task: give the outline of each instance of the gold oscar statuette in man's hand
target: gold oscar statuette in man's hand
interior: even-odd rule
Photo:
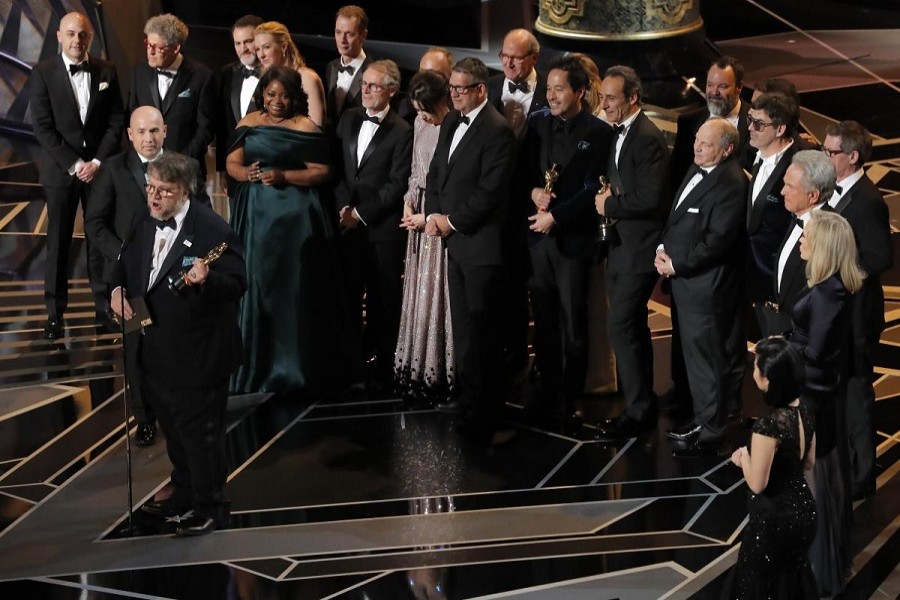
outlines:
[[[559,176],[559,173],[557,169],[558,165],[557,163],[553,163],[550,169],[546,170],[544,174],[545,185],[544,188],[545,193],[551,194],[553,190],[553,187]],[[547,208],[539,208],[537,213],[547,213]]]
[[[169,289],[174,293],[179,295],[183,294],[185,289],[193,284],[188,277],[190,267],[181,271],[176,275],[169,276],[167,281]],[[228,248],[227,243],[223,242],[213,248],[205,257],[201,259],[201,263],[207,266],[219,259]]]
[[[600,215],[598,227],[598,243],[604,246],[617,244],[620,240],[612,220],[604,215]],[[604,193],[610,186],[608,179],[601,175],[599,178],[600,189],[598,193]]]

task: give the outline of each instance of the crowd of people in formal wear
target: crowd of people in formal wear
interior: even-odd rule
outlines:
[[[34,67],[31,108],[48,208],[45,337],[63,337],[69,248],[77,203],[84,203],[89,273],[101,322],[110,312],[132,324],[125,351],[138,444],[152,444],[159,421],[173,465],[173,496],[144,505],[145,512],[169,516],[194,511],[178,527],[182,535],[202,534],[226,523],[223,414],[227,394],[270,392],[285,395],[394,394],[452,413],[463,430],[477,437],[496,433],[510,386],[529,374],[528,325],[533,315],[535,364],[525,418],[569,434],[585,434],[580,401],[594,367],[592,324],[600,314],[615,361],[607,376],[624,396],[621,414],[595,424],[596,439],[613,444],[654,430],[660,409],[686,418],[666,432],[677,458],[722,454],[727,423],[741,414],[748,341],[755,339],[754,378],[772,411],[755,422],[750,443],[731,455],[750,485],[750,520],[734,578],[735,595],[837,594],[849,570],[850,500],[874,493],[874,355],[884,322],[881,276],[892,264],[888,207],[863,168],[872,151],[872,136],[853,120],[830,124],[821,146],[800,131],[798,91],[784,78],[755,82],[751,100],[742,95],[744,68],[730,56],[717,59],[707,70],[704,107],[679,115],[673,150],[642,106],[642,82],[632,67],[615,64],[601,73],[588,55],[567,54],[538,71],[539,42],[522,28],[507,33],[499,56],[504,72],[491,76],[483,61],[430,47],[404,90],[398,65],[366,55],[368,16],[359,6],[344,6],[335,17],[336,57],[321,76],[308,67],[284,24],[245,15],[230,30],[237,59],[216,74],[182,53],[189,28],[170,13],[151,17],[145,27],[147,60],[134,65],[124,104],[114,65],[88,53],[93,29],[84,14],[70,13],[59,22],[61,54]],[[653,388],[653,355],[647,305],[658,284],[670,300],[672,389],[658,397]],[[229,197],[230,224],[213,214],[205,189],[207,148],[215,141],[215,165]],[[128,150],[121,152],[121,135],[127,120]]]

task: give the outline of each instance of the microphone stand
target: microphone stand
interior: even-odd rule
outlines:
[[[132,452],[129,431],[129,408],[131,396],[131,392],[129,376],[127,346],[127,337],[125,327],[125,287],[121,285],[120,298],[120,313],[119,324],[122,337],[123,393],[123,428],[125,440],[127,500],[127,526],[121,531],[129,537],[134,537],[133,485],[132,466]],[[123,254],[127,246],[136,234],[137,227],[135,223],[123,241],[116,259],[116,266],[120,267]]]

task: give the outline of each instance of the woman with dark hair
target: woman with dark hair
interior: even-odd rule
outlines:
[[[396,385],[401,394],[411,399],[434,401],[448,397],[453,383],[453,350],[447,281],[446,252],[440,239],[422,234],[425,225],[424,204],[426,176],[436,147],[441,124],[449,111],[448,81],[443,74],[433,71],[422,71],[414,75],[409,85],[409,96],[417,115],[414,125],[414,143],[411,173],[408,190],[404,198],[404,212],[400,226],[409,230],[405,267],[403,305],[394,368]]]
[[[330,144],[328,138],[307,115],[307,102],[299,74],[292,68],[276,66],[263,73],[253,98],[259,110],[245,116],[237,125],[226,161],[227,173],[238,182],[232,205],[231,224],[242,240],[247,265],[248,289],[241,303],[239,319],[244,342],[245,361],[231,380],[232,393],[307,391],[330,391],[331,384],[326,375],[341,364],[335,357],[342,342],[340,299],[336,283],[338,270],[332,223],[325,216],[318,189],[329,177]]]
[[[858,265],[858,253],[853,232],[848,222],[837,213],[815,210],[804,228],[800,241],[800,256],[806,263],[806,277],[809,291],[796,302],[793,313],[794,328],[789,341],[802,353],[806,374],[804,397],[814,411],[817,427],[816,465],[810,479],[819,515],[818,532],[810,550],[810,561],[822,596],[836,595],[842,591],[851,566],[851,539],[852,515],[848,442],[844,409],[845,389],[849,368],[849,358],[843,350],[850,345],[850,296],[861,288],[865,275]]]
[[[731,582],[726,584],[723,596],[731,599],[764,598],[800,599],[818,597],[807,553],[816,531],[816,505],[803,473],[813,467],[816,441],[812,413],[800,398],[805,377],[803,361],[798,351],[782,337],[762,339],[756,346],[753,377],[771,411],[754,423],[750,444],[734,451],[731,461],[742,470],[749,488],[748,497],[749,521],[743,533],[741,547]]]

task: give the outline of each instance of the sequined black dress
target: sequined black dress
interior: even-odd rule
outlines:
[[[814,431],[814,419],[804,403],[799,406],[776,409],[758,420],[752,432],[778,440],[767,486],[760,495],[748,492],[749,521],[743,533],[742,543],[731,584],[726,586],[724,597],[739,599],[783,599],[818,598],[815,582],[807,555],[808,550],[816,531],[816,511],[815,502],[804,476],[804,463]],[[804,445],[804,457],[800,456],[800,424],[801,419],[803,423]]]

